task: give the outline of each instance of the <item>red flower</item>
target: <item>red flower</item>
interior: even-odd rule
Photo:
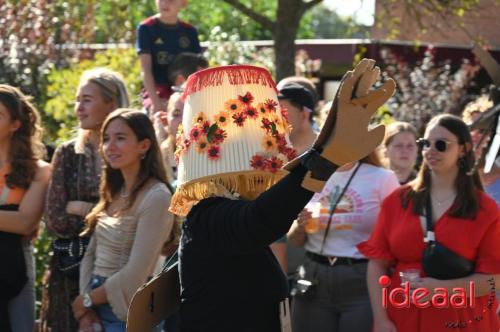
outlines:
[[[286,147],[284,152],[289,162],[297,157],[297,153],[295,149],[288,147]]]
[[[265,129],[267,133],[268,132],[272,131],[272,123],[269,119],[265,118],[263,118],[261,122],[262,122],[262,124],[261,128]]]
[[[188,139],[185,139],[184,141],[184,145],[186,149],[189,148],[189,147],[191,143],[192,142]]]
[[[218,128],[214,133],[212,137],[212,143],[215,144],[219,144],[223,142],[227,136],[227,134],[225,130]]]
[[[271,99],[267,99],[265,102],[265,106],[268,111],[271,112],[275,112],[276,110],[277,102]]]
[[[258,113],[256,109],[257,108],[251,107],[253,106],[248,106],[245,111],[246,116],[250,118],[255,119],[258,117]]]
[[[287,143],[284,135],[282,134],[276,133],[274,136],[279,147],[285,147]]]
[[[264,170],[265,168],[265,161],[263,157],[259,155],[254,155],[251,160],[250,163],[251,167],[255,169]]]
[[[246,119],[246,117],[245,113],[240,112],[242,113],[237,113],[232,116],[232,118],[235,120],[233,121],[237,126],[242,127]]]
[[[265,162],[265,168],[273,173],[277,172],[283,165],[283,162],[275,156],[270,159],[267,159]]]
[[[193,127],[190,132],[190,136],[192,140],[197,141],[201,135],[202,133],[199,128],[195,127]]]
[[[281,109],[281,114],[284,119],[288,122],[288,112],[287,108],[286,108],[282,106]]]
[[[242,102],[247,105],[250,105],[254,99],[254,98],[250,92],[247,92],[244,96],[238,95],[238,99]]]
[[[215,145],[211,145],[208,150],[207,152],[209,160],[216,160],[220,158],[220,150],[219,146]]]
[[[211,125],[210,124],[208,121],[206,121],[202,124],[201,128],[203,132],[205,135],[209,133],[208,132],[210,128]]]

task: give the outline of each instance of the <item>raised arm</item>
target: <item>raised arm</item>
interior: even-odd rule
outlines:
[[[188,236],[198,237],[201,242],[205,242],[210,249],[223,254],[232,254],[257,250],[267,246],[285,234],[298,214],[312,197],[313,192],[302,188],[301,184],[307,169],[300,165],[276,184],[253,201],[233,200],[218,198],[208,199],[199,203],[188,216],[184,229],[189,232]]]
[[[42,161],[38,161],[38,167],[33,181],[30,185],[21,202],[18,211],[6,211],[0,210],[0,230],[6,232],[19,234],[27,236],[31,234],[37,227],[43,213],[45,196],[46,194],[51,172],[51,166],[47,163]]]

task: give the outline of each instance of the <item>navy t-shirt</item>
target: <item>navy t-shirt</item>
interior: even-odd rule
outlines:
[[[172,63],[176,55],[183,52],[201,53],[201,49],[196,28],[186,22],[180,21],[173,25],[168,25],[161,22],[158,18],[153,16],[146,19],[137,27],[137,50],[138,54],[150,54],[152,58],[152,70],[154,78],[156,84],[169,84],[167,74],[169,64]]]

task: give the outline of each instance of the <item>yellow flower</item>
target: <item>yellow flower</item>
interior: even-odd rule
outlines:
[[[243,111],[245,106],[245,104],[238,99],[231,99],[227,101],[226,100],[224,107],[226,111],[233,113],[239,113]]]
[[[220,111],[219,113],[214,116],[214,120],[220,128],[221,127],[225,127],[230,121],[230,117],[227,111]]]
[[[204,122],[208,120],[203,112],[198,112],[194,118],[193,123],[195,125],[200,124],[200,125],[204,123]]]
[[[209,144],[206,138],[206,137],[203,136],[198,139],[198,140],[195,147],[197,152],[200,153],[205,153],[207,150],[209,146]]]
[[[265,135],[262,141],[262,145],[263,149],[267,152],[272,152],[276,151],[277,147],[277,144],[275,138],[271,136]]]

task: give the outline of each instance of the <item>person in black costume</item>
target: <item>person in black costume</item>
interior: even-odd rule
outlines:
[[[382,140],[384,133],[383,125],[368,131],[368,122],[373,112],[391,96],[394,90],[394,82],[390,79],[378,90],[368,91],[379,76],[379,69],[374,66],[374,61],[365,59],[354,70],[345,75],[330,114],[313,148],[297,158],[288,144],[286,110],[279,110],[274,82],[266,70],[249,66],[229,66],[210,69],[195,73],[188,80],[184,96],[185,100],[183,128],[178,134],[179,186],[169,210],[180,215],[187,215],[179,249],[179,269],[181,285],[181,330],[185,332],[213,331],[266,332],[285,330],[284,320],[280,321],[280,304],[288,295],[286,279],[269,246],[288,231],[293,221],[311,198],[314,192],[320,191],[328,178],[339,166],[361,158],[373,150]],[[280,169],[284,161],[291,160],[285,167],[290,173]]]

